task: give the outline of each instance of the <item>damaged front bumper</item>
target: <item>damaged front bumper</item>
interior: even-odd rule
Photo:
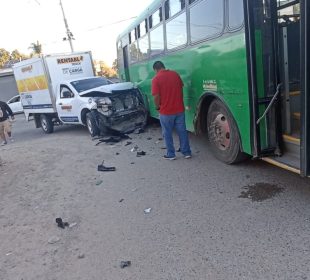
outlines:
[[[147,120],[147,111],[143,108],[140,109],[142,110],[138,110],[126,112],[119,112],[110,116],[106,116],[97,111],[96,113],[97,125],[101,132],[105,132],[107,130],[111,130],[116,131],[122,133],[129,133],[139,128],[143,128],[146,124]]]

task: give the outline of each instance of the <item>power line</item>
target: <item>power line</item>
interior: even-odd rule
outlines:
[[[109,26],[117,24],[123,22],[133,19],[137,18],[137,16],[135,16],[130,18],[129,18],[114,22],[110,23],[100,26],[86,30],[87,31],[92,31],[103,28]]]

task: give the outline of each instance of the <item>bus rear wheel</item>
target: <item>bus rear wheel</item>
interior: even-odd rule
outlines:
[[[220,160],[226,163],[231,164],[239,162],[244,159],[245,159],[245,155],[241,151],[241,143],[239,134],[237,126],[230,112],[222,102],[218,100],[214,100],[210,105],[208,110],[207,117],[207,131],[212,150],[215,156]]]

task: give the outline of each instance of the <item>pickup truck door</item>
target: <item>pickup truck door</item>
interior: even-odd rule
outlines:
[[[66,85],[60,85],[60,89],[59,87],[56,103],[56,106],[59,118],[63,123],[68,123],[75,124],[80,123],[80,107],[78,95]]]

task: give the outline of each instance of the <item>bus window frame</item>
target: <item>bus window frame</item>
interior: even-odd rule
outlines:
[[[222,37],[225,32],[227,24],[226,23],[226,13],[225,15],[226,10],[225,8],[226,2],[225,0],[221,0],[223,4],[223,10],[222,8],[223,16],[223,23],[221,32],[215,34],[211,36],[207,36],[202,39],[196,41],[192,41],[191,34],[191,30],[190,25],[191,27],[191,22],[190,9],[202,2],[208,0],[195,0],[195,1],[187,6],[188,18],[188,29],[189,27],[188,34],[189,35],[188,44],[189,46],[193,46],[201,43],[207,41]]]
[[[186,48],[189,44],[189,38],[188,19],[188,15],[186,5],[185,8],[181,10],[181,11],[164,21],[165,27],[164,31],[165,33],[165,46],[164,46],[167,53]],[[185,25],[186,31],[186,43],[178,46],[174,48],[170,49],[168,49],[167,29],[167,24],[172,21],[179,16],[181,15],[184,14],[185,16],[186,21]]]
[[[229,14],[230,10],[230,5],[233,0],[227,0],[225,6],[226,4],[226,9],[225,20],[228,22],[225,25],[225,27],[229,33],[235,32],[243,29],[245,25],[245,20],[244,7],[244,3],[243,6],[243,20],[241,24],[241,25],[235,27],[231,27],[230,24],[230,18]]]

